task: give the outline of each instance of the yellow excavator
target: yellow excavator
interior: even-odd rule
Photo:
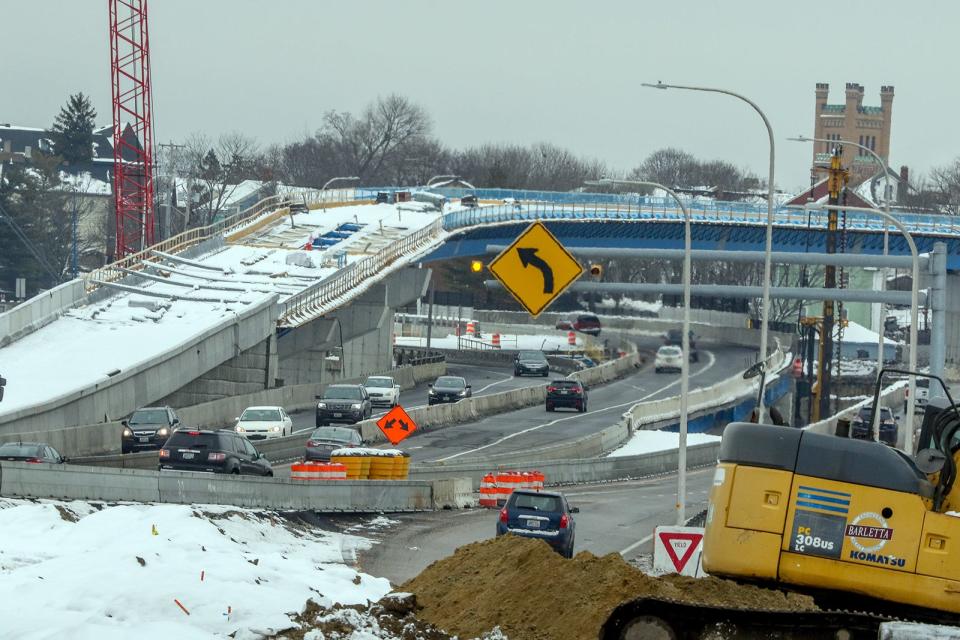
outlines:
[[[960,512],[960,484],[955,484],[960,458],[960,412],[942,381],[933,375],[887,369],[879,374],[874,394],[873,411],[879,410],[879,394],[884,374],[894,372],[936,379],[944,389],[947,401],[927,405],[920,437],[921,450],[914,459],[883,443],[825,435],[788,427],[747,423],[730,423],[724,432],[706,516],[702,566],[711,575],[812,596],[818,610],[801,612],[694,606],[686,603],[644,598],[621,604],[602,628],[601,639],[632,640],[642,638],[876,638],[880,622],[895,620],[960,625]]]

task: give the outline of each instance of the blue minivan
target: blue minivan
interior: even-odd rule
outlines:
[[[508,533],[520,536],[544,540],[555,550],[567,558],[572,558],[575,541],[575,522],[571,514],[579,513],[579,509],[575,507],[571,508],[562,493],[525,490],[514,490],[500,512],[495,535],[500,536]]]

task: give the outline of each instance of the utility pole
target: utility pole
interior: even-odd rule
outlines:
[[[823,416],[830,415],[831,369],[833,354],[833,331],[835,323],[835,300],[824,300],[823,305],[823,314],[820,335],[819,363],[818,379],[816,385],[813,422],[819,421]],[[840,204],[840,196],[849,179],[849,172],[841,166],[842,147],[838,146],[833,150],[828,171],[828,204],[836,206]],[[826,243],[826,254],[835,254],[837,250],[838,212],[831,208],[828,212],[828,219]],[[825,266],[824,287],[830,289],[837,286],[835,265],[829,264]]]

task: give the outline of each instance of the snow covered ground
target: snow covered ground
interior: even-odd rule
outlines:
[[[638,455],[648,453],[677,449],[679,445],[679,433],[649,430],[640,430],[620,448],[610,453],[608,457],[617,457]],[[719,442],[722,437],[698,433],[688,433],[687,446],[712,442]]]
[[[566,333],[559,335],[516,335],[500,334],[501,348],[514,350],[555,351],[569,351],[583,349],[584,345],[582,337],[576,336],[576,345],[569,345]],[[431,347],[441,349],[458,349],[458,337],[452,333],[445,336],[431,336]],[[405,346],[426,347],[426,337],[396,336],[396,346]],[[465,335],[462,343],[477,341],[492,346],[492,334],[485,332],[479,340]]]
[[[110,373],[153,360],[183,342],[227,320],[240,311],[276,293],[282,301],[338,271],[337,255],[343,254],[347,264],[374,253],[395,240],[430,225],[441,214],[422,210],[421,202],[396,205],[359,205],[316,210],[295,215],[293,225],[287,217],[222,249],[189,261],[171,261],[150,272],[164,281],[149,281],[139,287],[142,291],[177,296],[173,300],[132,292],[120,292],[105,301],[71,310],[63,317],[0,350],[0,360],[8,383],[0,416],[104,382]],[[326,249],[303,250],[304,246],[313,239],[345,223],[361,223],[363,228]]]
[[[388,581],[357,572],[352,566],[355,551],[373,543],[363,537],[310,530],[271,513],[230,507],[132,504],[108,506],[87,503],[0,499],[0,636],[22,640],[61,639],[161,639],[260,638],[262,633],[289,627],[289,613],[301,613],[309,597],[324,606],[375,601],[391,590]]]

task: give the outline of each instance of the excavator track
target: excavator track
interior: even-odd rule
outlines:
[[[656,598],[644,598],[619,604],[600,630],[599,640],[715,640],[738,639],[791,640],[820,640],[826,638],[841,640],[877,639],[880,623],[892,618],[854,611],[792,611],[709,606]]]

